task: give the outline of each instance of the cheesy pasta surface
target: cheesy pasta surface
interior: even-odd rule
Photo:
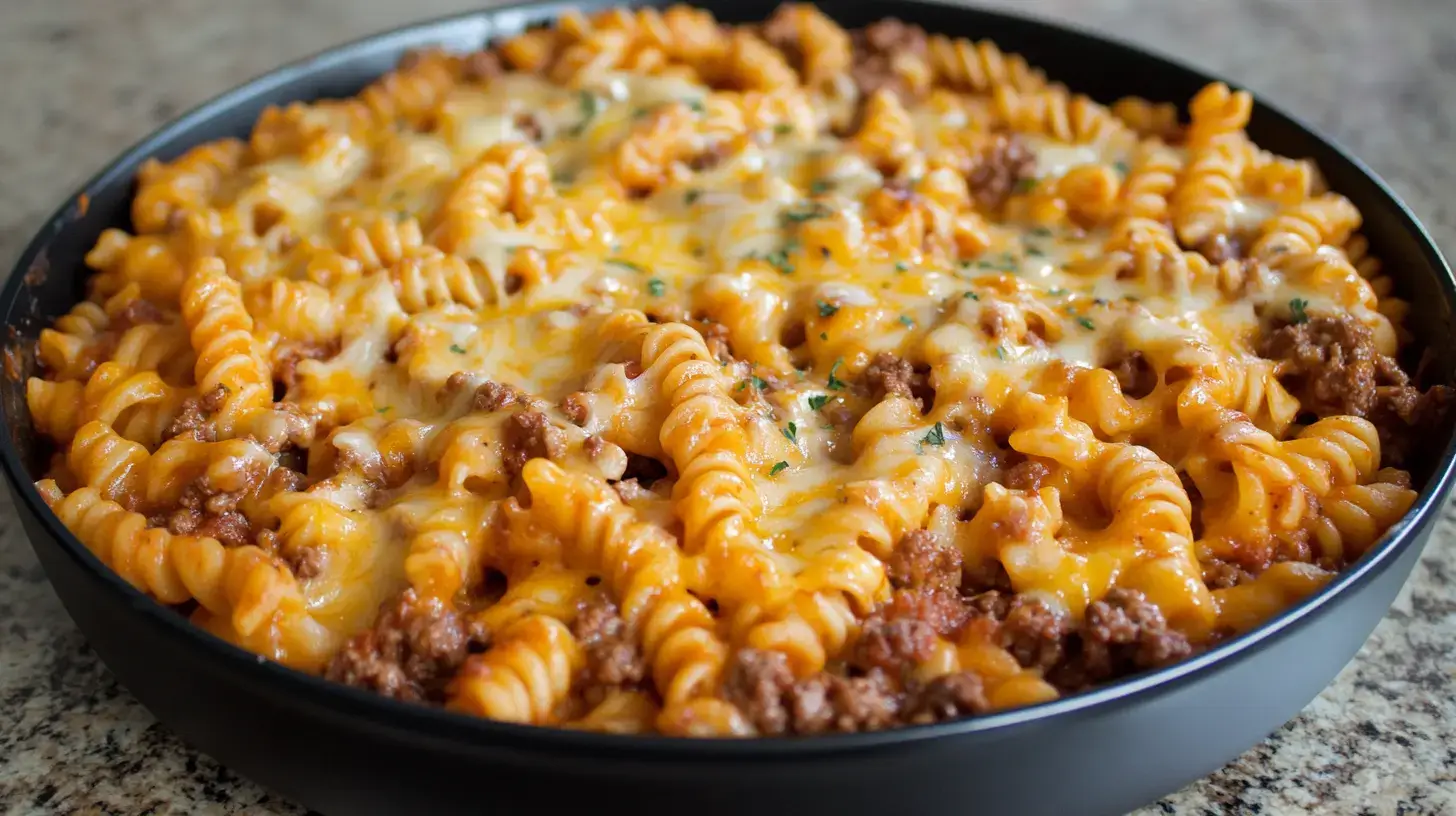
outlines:
[[[246,139],[218,141],[142,168],[129,231],[109,229],[89,255],[89,297],[42,334],[28,395],[35,426],[58,450],[40,491],[63,522],[121,577],[220,637],[287,665],[402,698],[518,723],[693,736],[803,734],[927,723],[1047,700],[1174,661],[1255,626],[1316,590],[1379,539],[1416,499],[1403,466],[1415,435],[1441,419],[1448,389],[1419,390],[1397,364],[1404,308],[1358,231],[1361,214],[1307,162],[1269,154],[1248,141],[1249,94],[1213,84],[1193,98],[1186,120],[1170,105],[1128,98],[1104,108],[991,44],[938,36],[893,20],[847,32],[811,5],[784,5],[765,24],[727,27],[691,7],[572,15],[474,54],[417,53],[355,97],[268,109]]]

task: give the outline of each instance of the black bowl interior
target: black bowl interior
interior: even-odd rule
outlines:
[[[44,467],[47,447],[32,434],[24,381],[35,371],[33,344],[40,330],[82,298],[87,271],[82,259],[104,228],[130,228],[128,210],[136,169],[147,157],[172,158],[200,142],[245,134],[265,106],[291,101],[352,95],[409,50],[433,45],[462,51],[553,18],[567,8],[598,9],[617,4],[595,0],[581,4],[549,3],[507,7],[414,26],[343,46],[276,71],[197,108],[130,149],[61,207],[24,251],[0,298],[8,329],[0,403],[10,434],[0,447],[0,459],[28,532],[61,597],[103,657],[142,700],[191,741],[255,776],[311,803],[348,801],[372,811],[388,798],[336,759],[334,781],[353,778],[373,798],[332,799],[292,773],[269,770],[267,755],[289,753],[264,734],[238,735],[204,722],[182,723],[177,694],[206,698],[226,685],[245,709],[286,709],[321,731],[338,729],[359,745],[469,754],[462,746],[490,749],[492,761],[503,762],[501,751],[571,760],[569,772],[602,784],[608,770],[638,779],[688,783],[697,778],[680,762],[749,763],[761,774],[789,773],[773,763],[792,758],[794,765],[842,760],[850,751],[914,778],[914,770],[889,750],[977,735],[1051,739],[1094,718],[1141,705],[1151,712],[1159,696],[1194,689],[1230,665],[1273,647],[1291,648],[1302,628],[1344,599],[1379,585],[1381,602],[1367,603],[1338,661],[1308,661],[1320,677],[1290,684],[1284,700],[1258,708],[1257,716],[1181,764],[1105,796],[1091,795],[1077,812],[1112,812],[1207,773],[1292,716],[1359,647],[1410,569],[1428,526],[1450,486],[1454,450],[1449,432],[1431,443],[1418,505],[1371,552],[1317,595],[1258,630],[1181,664],[1077,697],[967,721],[863,735],[759,742],[695,741],[619,737],[510,726],[399,704],[269,664],[191,627],[179,616],[147,600],[97,561],[48,511],[31,484]],[[990,39],[1103,103],[1128,95],[1183,103],[1212,78],[1172,61],[1117,42],[1032,19],[936,3],[851,0],[826,9],[848,27],[894,15],[935,32]],[[1456,348],[1451,342],[1456,283],[1427,234],[1391,191],[1364,166],[1299,121],[1260,103],[1248,131],[1260,145],[1283,155],[1315,159],[1331,185],[1360,206],[1372,247],[1398,280],[1398,294],[1413,303],[1406,326],[1433,358],[1434,380],[1449,382],[1456,369]],[[702,3],[726,22],[761,20],[778,4],[772,0]],[[160,679],[177,660],[198,672],[194,686]],[[1037,802],[1007,793],[1005,805]],[[809,777],[839,776],[826,764]],[[976,784],[993,791],[996,781],[978,778]],[[380,769],[361,758],[355,768]],[[793,787],[792,776],[774,783]]]

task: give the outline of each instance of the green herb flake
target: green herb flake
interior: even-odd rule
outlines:
[[[1056,297],[1061,296],[1067,294],[1067,290],[1062,287],[1056,287],[1049,290],[1048,293],[1051,296]]]
[[[1091,318],[1085,316],[1077,317],[1077,323],[1083,328],[1089,331],[1094,330],[1095,326]]]
[[[908,328],[914,327],[914,320],[907,315],[901,315],[899,318],[899,322]]]
[[[903,261],[897,261],[894,266],[896,272],[905,272],[909,270],[909,264]]]
[[[693,112],[701,114],[705,112],[705,107],[703,101],[696,99],[684,100],[684,104]]]
[[[689,189],[684,194],[684,200],[685,204],[690,205],[694,204],[700,197],[702,193],[697,189]]]
[[[819,315],[824,318],[829,318],[834,316],[840,309],[838,305],[821,300],[817,302]]]
[[[625,259],[617,258],[608,258],[605,262],[610,265],[620,267],[638,273],[645,273],[647,270],[639,264]]]
[[[575,181],[575,174],[564,170],[553,172],[551,180],[554,185],[568,185]]]
[[[1026,246],[1025,251],[1026,255],[1030,257],[1045,257],[1045,252],[1034,246]]]
[[[794,129],[792,125],[788,123],[780,123],[774,126],[774,133],[777,135],[786,135],[793,132]]]
[[[380,414],[384,414],[390,411],[392,409],[389,407],[377,408],[376,413]]]
[[[797,426],[795,422],[790,421],[785,428],[781,429],[782,434],[793,444],[797,444]]]
[[[815,395],[808,397],[807,402],[810,409],[816,411],[822,409],[829,399],[828,395]]]
[[[666,292],[666,284],[660,279],[654,278],[649,280],[647,286],[649,294],[653,297],[660,297]]]
[[[582,118],[572,131],[572,135],[579,135],[583,133],[592,121],[602,110],[604,100],[589,91],[583,90],[578,93],[578,106]]]
[[[980,297],[978,294],[972,291],[968,291],[963,294],[963,298],[967,298],[975,301],[979,301]]]
[[[827,341],[828,337],[827,332],[822,332],[821,331],[820,336],[821,341]]]
[[[842,359],[837,359],[831,368],[826,385],[831,390],[841,390],[846,387],[846,383],[838,379],[835,374],[837,370],[842,364]]]
[[[942,446],[945,442],[945,438],[943,424],[938,421],[932,428],[920,441],[922,443],[937,446]]]
[[[826,179],[816,179],[811,184],[809,190],[812,195],[822,195],[833,190],[835,185],[833,181]]]
[[[994,350],[996,355],[999,359],[1004,361],[1008,357],[1006,349],[1005,350],[1004,346],[997,345]]]
[[[1129,167],[1127,163],[1123,161],[1118,161],[1113,164],[1114,170],[1120,175],[1125,177],[1129,171]]]
[[[809,202],[802,206],[785,210],[780,213],[780,220],[785,226],[825,217],[832,213],[828,208],[816,202]]]
[[[1035,189],[1039,183],[1037,178],[1024,178],[1017,181],[1013,189],[1014,193],[1021,194],[1026,193]]]
[[[1309,304],[1307,300],[1299,298],[1290,300],[1289,305],[1291,313],[1291,322],[1295,325],[1300,325],[1309,322],[1309,316],[1306,310]]]
[[[735,391],[743,391],[748,387],[749,383],[747,380],[744,380],[739,382],[737,386],[735,387]]]
[[[770,476],[775,476],[789,467],[788,462],[781,460],[773,465],[770,471]]]
[[[1053,236],[1053,232],[1050,228],[1038,226],[1029,231],[1029,234],[1035,237],[1045,238]]]
[[[766,389],[768,384],[765,380],[753,374],[750,379],[755,388],[761,391]]]
[[[449,348],[450,351],[456,354],[462,354],[462,355],[466,353],[466,349],[462,347],[457,344],[451,344]]]

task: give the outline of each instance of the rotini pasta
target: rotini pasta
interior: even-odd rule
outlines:
[[[85,259],[94,272],[85,299],[39,335],[27,398],[36,431],[57,446],[39,490],[62,522],[119,576],[163,604],[189,604],[196,625],[267,658],[396,697],[514,723],[681,736],[809,734],[927,723],[1041,702],[1171,662],[1262,624],[1371,549],[1416,501],[1408,472],[1451,397],[1445,386],[1420,387],[1398,363],[1406,308],[1360,230],[1362,214],[1306,161],[1263,152],[1246,135],[1253,98],[1216,83],[1194,96],[1185,125],[1170,101],[1127,98],[1105,108],[989,42],[949,38],[892,19],[848,31],[815,6],[789,3],[761,25],[727,26],[688,6],[575,13],[472,54],[417,53],[354,97],[267,109],[247,139],[219,141],[141,168],[130,233],[108,229]]]

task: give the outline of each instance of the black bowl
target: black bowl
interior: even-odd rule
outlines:
[[[0,459],[34,550],[70,614],[117,677],[161,720],[203,751],[288,797],[329,813],[442,813],[592,806],[649,813],[807,813],[819,808],[845,814],[969,808],[980,814],[1108,814],[1127,811],[1213,771],[1296,715],[1349,661],[1379,621],[1415,563],[1451,484],[1453,449],[1449,438],[1431,439],[1423,489],[1415,507],[1363,558],[1316,595],[1259,629],[1180,664],[1082,695],[964,721],[877,733],[784,740],[729,741],[610,736],[496,723],[393,701],[284,668],[220,641],[134,590],[95,558],[48,510],[31,483],[41,463],[24,396],[38,331],[81,298],[86,271],[82,259],[104,227],[127,227],[132,178],[144,158],[171,158],[198,142],[245,134],[265,105],[355,93],[409,49],[434,45],[465,51],[561,14],[566,3],[543,3],[474,13],[372,37],[276,71],[196,109],[129,150],[58,211],[25,250],[0,299],[10,330],[0,402],[11,435],[0,447]],[[839,4],[831,12],[845,25],[862,25],[892,14],[937,32],[992,39],[1102,102],[1131,94],[1183,103],[1212,78],[1163,57],[1068,28],[1002,14],[928,3],[861,0]],[[1407,325],[1446,375],[1455,370],[1452,321],[1456,285],[1428,235],[1388,188],[1358,161],[1293,118],[1260,104],[1249,129],[1254,140],[1278,153],[1317,160],[1333,188],[1349,197],[1365,214],[1365,231],[1413,306]],[[776,0],[706,1],[705,5],[728,22],[763,19]]]

